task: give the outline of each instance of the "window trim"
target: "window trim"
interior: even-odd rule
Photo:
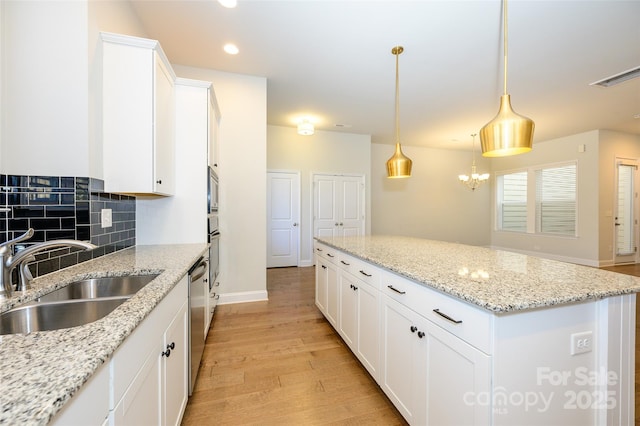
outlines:
[[[494,232],[558,238],[575,239],[579,237],[579,208],[580,204],[579,195],[579,162],[575,160],[549,163],[514,169],[504,170],[495,172],[495,187],[492,192],[494,216],[493,218],[494,226]],[[573,235],[537,232],[537,220],[538,222],[536,207],[537,209],[537,184],[536,173],[541,170],[559,168],[568,166],[575,166],[575,179],[576,183],[575,194],[575,229]],[[509,230],[500,228],[500,204],[501,196],[500,192],[501,186],[501,177],[506,175],[527,172],[527,208],[526,231]]]

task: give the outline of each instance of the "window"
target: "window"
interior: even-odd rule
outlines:
[[[574,163],[568,166],[542,169],[536,171],[536,233],[576,236],[576,167]]]
[[[498,176],[498,228],[502,230],[511,231],[526,232],[527,228],[527,172],[520,172]]]
[[[546,167],[538,167],[497,176],[497,230],[568,236],[576,236],[577,211],[576,196],[577,191],[576,176],[576,163]]]

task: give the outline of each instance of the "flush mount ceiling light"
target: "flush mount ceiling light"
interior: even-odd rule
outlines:
[[[483,156],[488,157],[500,157],[514,155],[529,152],[532,148],[533,134],[535,126],[534,122],[530,119],[514,112],[511,106],[510,97],[507,91],[508,40],[507,9],[507,0],[503,0],[503,15],[504,69],[504,89],[503,94],[500,99],[500,106],[498,114],[480,130],[480,134]]]
[[[476,134],[472,134],[472,160],[471,173],[470,175],[462,174],[458,176],[460,182],[466,185],[473,191],[483,183],[489,179],[490,175],[487,173],[483,173],[481,174],[477,173],[475,161],[475,138]]]
[[[313,123],[312,123],[307,119],[303,119],[302,121],[298,123],[297,129],[297,133],[304,136],[308,136],[313,135],[315,130],[314,127]]]
[[[235,8],[237,5],[237,0],[218,0],[218,3],[224,7],[229,8]]]
[[[614,75],[589,84],[592,85],[596,85],[604,87],[608,87],[616,85],[634,78],[640,77],[640,66]]]
[[[400,141],[399,118],[399,74],[398,57],[404,50],[402,46],[397,46],[392,49],[391,53],[396,56],[395,105],[395,153],[386,163],[388,178],[406,178],[411,176],[412,160],[404,155],[401,149]]]
[[[227,53],[233,55],[235,55],[239,53],[239,49],[238,48],[235,44],[229,43],[224,45],[223,50]]]

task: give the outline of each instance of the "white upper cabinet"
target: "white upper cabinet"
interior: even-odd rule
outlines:
[[[158,41],[101,32],[102,43],[102,142],[105,191],[119,193],[173,195],[175,182],[174,160],[174,96],[175,75]]]
[[[221,117],[215,94],[213,87],[208,88],[209,101],[208,105],[209,111],[209,117],[208,121],[209,131],[209,158],[208,163],[210,167],[217,171],[219,167],[219,153],[220,131],[220,123]]]

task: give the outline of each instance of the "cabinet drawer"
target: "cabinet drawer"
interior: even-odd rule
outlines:
[[[315,253],[321,257],[333,263],[337,261],[340,252],[333,248],[320,243],[315,242]]]
[[[354,276],[378,290],[380,289],[380,285],[382,270],[378,267],[376,267],[366,262],[349,255],[339,252],[338,255],[338,265],[343,269],[347,271]]]
[[[487,354],[492,354],[492,339],[493,317],[491,313],[424,286],[395,274],[384,271],[382,279],[382,291],[387,295],[403,304],[429,320]]]

